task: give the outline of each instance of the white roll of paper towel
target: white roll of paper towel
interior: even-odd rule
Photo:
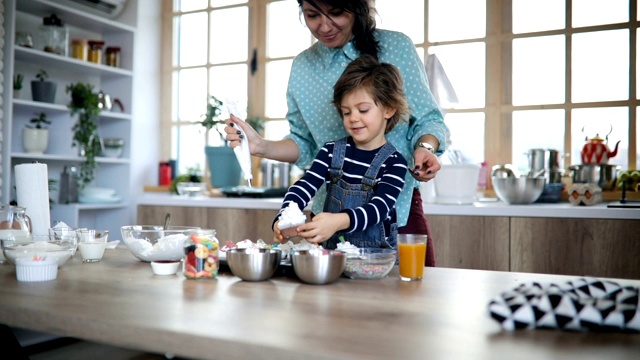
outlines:
[[[32,233],[36,235],[47,235],[50,227],[49,192],[48,187],[48,171],[47,164],[33,163],[27,164],[19,164],[15,166],[16,189],[18,205],[26,208],[26,214],[30,217],[32,225]]]

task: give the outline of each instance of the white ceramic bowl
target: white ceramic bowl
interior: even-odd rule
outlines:
[[[154,274],[159,275],[175,275],[180,267],[181,261],[152,261],[151,266]]]
[[[6,259],[12,264],[16,264],[16,259],[21,258],[33,258],[37,256],[42,256],[51,259],[55,259],[59,267],[64,265],[68,261],[77,245],[69,241],[51,240],[48,235],[43,235],[39,236],[35,235],[29,239],[9,240],[1,240],[2,244],[2,250]]]
[[[55,258],[47,258],[43,260],[34,260],[33,258],[21,257],[16,259],[16,277],[18,281],[28,282],[47,281],[52,280],[57,278],[58,265]]]

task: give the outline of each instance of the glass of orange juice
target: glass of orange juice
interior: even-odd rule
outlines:
[[[398,234],[397,238],[398,243],[399,270],[401,281],[410,281],[421,280],[423,276],[423,272],[425,264],[425,260],[427,244],[427,235],[419,234]]]

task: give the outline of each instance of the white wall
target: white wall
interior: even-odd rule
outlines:
[[[121,225],[132,225],[137,224],[136,200],[144,191],[144,186],[157,183],[158,165],[160,157],[160,105],[161,91],[160,87],[161,67],[162,1],[152,0],[137,0],[137,29],[134,50],[134,75],[132,117],[131,162],[130,189],[131,223]],[[158,219],[158,226],[163,219]]]

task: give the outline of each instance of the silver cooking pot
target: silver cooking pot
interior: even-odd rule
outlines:
[[[617,177],[617,173],[620,168],[618,165],[607,165],[573,165],[569,167],[572,172],[573,183],[596,183],[603,191],[614,190]]]

